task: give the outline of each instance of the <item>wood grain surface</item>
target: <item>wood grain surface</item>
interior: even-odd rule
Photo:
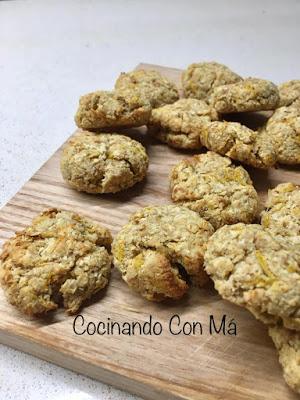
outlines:
[[[106,321],[110,319],[119,322],[147,321],[150,315],[164,327],[163,333],[159,336],[151,335],[120,336],[116,335],[75,335],[73,331],[74,317],[66,316],[62,310],[42,320],[26,318],[6,302],[4,294],[0,289],[0,339],[2,343],[139,395],[147,399],[194,399],[205,400],[228,399],[234,400],[255,399],[291,400],[298,398],[284,383],[276,352],[264,326],[243,309],[222,300],[212,288],[192,289],[186,297],[177,303],[153,304],[132,293],[114,269],[109,287],[80,311],[86,321]],[[177,151],[159,143],[147,136],[145,128],[125,132],[146,146],[150,159],[150,167],[146,181],[123,193],[115,195],[91,195],[76,193],[63,182],[59,168],[60,148],[45,164],[0,211],[0,238],[2,242],[29,224],[34,216],[48,207],[57,207],[79,212],[111,229],[114,236],[131,214],[144,205],[169,203],[168,176],[171,167],[184,157],[189,157],[191,153]],[[268,188],[273,187],[280,182],[289,181],[300,184],[299,170],[279,168],[265,172],[248,169],[263,202]],[[203,328],[203,335],[171,335],[168,329],[169,318],[177,313],[183,321],[201,321]],[[208,333],[209,316],[213,315],[218,322],[225,313],[229,321],[232,317],[237,323],[237,336]],[[179,84],[181,71],[175,69],[141,64],[138,68],[156,69]]]

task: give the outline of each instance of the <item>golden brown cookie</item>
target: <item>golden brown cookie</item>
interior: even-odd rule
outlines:
[[[300,252],[300,187],[292,183],[281,183],[273,189],[269,190],[266,205],[266,210],[262,212],[261,224],[265,229],[269,231],[280,240],[290,246],[299,247]]]
[[[161,141],[166,143],[172,147],[186,149],[198,149],[202,147],[200,140],[200,132],[206,124],[213,120],[218,120],[218,115],[214,109],[213,109],[203,101],[195,99],[181,99],[176,102],[153,110],[151,116],[148,126],[149,128],[149,132]]]
[[[143,180],[146,175],[148,164],[148,158],[145,148],[138,142],[126,136],[115,134],[95,134],[83,131],[80,135],[76,136],[70,140],[64,149],[61,159],[61,168],[62,176],[72,188],[90,193],[114,193],[126,189]]]
[[[124,280],[129,286],[148,300],[159,301],[169,298],[180,299],[188,289],[189,280],[201,285],[207,282],[207,276],[203,270],[203,259],[207,241],[209,237],[213,232],[213,227],[196,213],[184,207],[171,205],[153,206],[144,208],[134,214],[114,239],[112,248],[114,264],[121,272]]]
[[[108,230],[77,214],[71,212],[54,209],[49,209],[36,217],[30,226],[18,233],[4,244],[2,253],[0,257],[0,280],[8,301],[24,313],[30,315],[39,315],[57,309],[61,302],[68,313],[72,314],[76,313],[83,303],[108,284],[111,267],[110,247],[112,238]]]
[[[123,90],[138,91],[145,98],[149,100],[150,104],[154,108],[162,106],[166,104],[173,103],[179,99],[179,93],[175,84],[155,70],[145,70],[141,69],[126,73],[121,73],[115,84],[115,89],[122,93]]]
[[[282,366],[283,370],[283,375],[286,382],[294,391],[300,394],[300,333],[290,330],[284,328],[279,326],[274,326],[269,328],[269,333],[274,343],[279,355],[279,361]]]
[[[300,99],[300,80],[292,80],[285,82],[278,86],[280,98],[280,106],[288,106],[292,104],[296,100]]]
[[[171,198],[174,202],[189,208],[199,213],[200,216],[208,221],[217,229],[226,224],[233,224],[240,222],[251,223],[256,216],[258,209],[258,195],[247,172],[243,167],[234,165],[229,158],[221,156],[212,152],[208,152],[205,154],[196,155],[191,158],[183,160],[176,165],[172,170],[170,177]]]
[[[300,252],[282,245],[270,232],[265,230],[259,225],[248,225],[240,223],[235,225],[221,227],[209,240],[205,257],[205,270],[213,280],[216,289],[223,298],[248,309],[258,318],[265,322],[271,322],[282,321],[285,326],[300,330]]]
[[[268,136],[265,132],[256,132],[237,122],[215,121],[202,127],[200,134],[200,142],[208,149],[215,152],[229,157],[240,162],[257,168],[266,169],[275,165],[277,156],[276,151],[271,142]]]
[[[239,82],[243,79],[224,65],[214,62],[203,62],[201,63],[194,63],[188,66],[187,70],[184,71],[182,75],[182,84],[185,97],[195,98],[201,100],[209,101],[210,96],[215,87],[222,85]]]
[[[78,110],[75,116],[75,121],[78,127],[89,130],[96,130],[137,127],[147,124],[151,111],[151,106],[148,100],[143,97],[140,93],[136,91],[125,90],[121,92],[123,93],[103,91],[99,91],[87,94],[80,98]]]
[[[296,102],[287,107],[281,107],[275,110],[272,116],[270,117],[262,131],[266,137],[276,150],[278,162],[282,164],[296,165],[300,163],[300,105]]]
[[[276,85],[269,81],[255,78],[248,78],[236,83],[216,87],[213,92],[210,98],[210,103],[218,112],[223,114],[239,112],[261,111],[268,110],[273,110],[279,105],[279,93]]]

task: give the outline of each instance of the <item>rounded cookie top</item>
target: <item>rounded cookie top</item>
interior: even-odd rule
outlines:
[[[120,92],[127,90],[138,91],[144,98],[148,99],[153,108],[159,107],[163,105],[175,102],[179,97],[179,93],[175,84],[168,79],[164,77],[158,72],[154,70],[145,70],[141,69],[126,73],[121,73],[115,84],[115,89]]]
[[[296,100],[300,99],[300,80],[292,80],[285,82],[278,86],[280,98],[280,102],[279,105],[282,106],[288,106],[292,104]]]
[[[28,227],[14,236],[5,243],[0,258],[0,280],[9,302],[28,315],[38,315],[56,309],[62,300],[66,311],[71,314],[76,313],[83,302],[107,285],[111,268],[111,258],[109,254],[112,238],[108,230],[75,213],[54,209],[50,209],[38,215]]]
[[[239,82],[225,85],[215,88],[211,96],[210,101],[211,105],[220,113],[226,114],[224,113],[244,112],[255,111],[272,110],[276,108],[279,102],[279,93],[276,85],[269,81],[255,78],[248,78]]]
[[[300,105],[296,102],[291,105],[292,106],[278,108],[269,119],[263,129],[265,134],[276,149],[277,157],[279,163],[293,165],[300,164]]]
[[[114,193],[126,189],[143,180],[146,175],[148,164],[148,158],[145,148],[138,142],[126,136],[115,134],[95,134],[88,132],[83,132],[70,140],[64,149],[61,159],[61,170],[63,177],[73,188],[90,193]]]
[[[120,128],[127,128],[145,125],[148,121],[151,111],[151,106],[148,100],[137,91],[126,90],[121,93],[104,91],[99,91],[87,94],[80,98],[78,110],[75,116],[75,121],[78,127],[89,130],[109,129]]]
[[[160,140],[175,148],[192,149],[197,149],[202,147],[200,140],[200,132],[206,124],[213,120],[218,120],[218,115],[215,110],[208,105],[204,101],[195,99],[181,99],[176,102],[153,110],[151,116],[148,126],[151,133]]]
[[[286,382],[293,390],[300,394],[300,333],[285,328],[280,326],[273,326],[269,328],[269,334],[271,337],[279,354],[279,361],[282,366],[283,370],[283,375]]]
[[[266,210],[262,212],[261,225],[268,230],[280,240],[290,246],[300,246],[300,187],[292,183],[281,183],[273,189],[269,190],[266,205]]]
[[[266,169],[273,166],[276,163],[277,157],[276,151],[272,144],[268,135],[265,131],[259,132],[254,131],[243,125],[237,122],[215,121],[205,125],[200,132],[200,142],[210,150],[229,157],[240,162],[257,168]]]
[[[182,75],[182,84],[185,97],[189,97],[208,101],[213,89],[221,85],[235,83],[242,80],[242,78],[227,67],[225,65],[214,62],[204,62],[200,63],[194,63],[188,66],[187,70],[184,71]]]
[[[210,238],[205,255],[205,269],[214,281],[216,289],[222,297],[236,304],[246,307],[258,318],[266,322],[268,316],[275,321],[280,318],[286,326],[292,326],[300,331],[300,251],[291,251],[283,246],[268,232],[259,225],[247,225],[240,223],[235,225],[222,227]]]
[[[208,238],[214,232],[213,227],[196,213],[184,207],[171,205],[153,206],[144,208],[134,214],[114,239],[112,248],[114,263],[121,272],[124,279],[128,285],[148,300],[159,301],[169,298],[178,299],[187,291],[189,279],[202,286],[207,280],[207,276],[202,268],[205,249]]]
[[[173,201],[189,208],[199,213],[201,217],[207,220],[217,229],[222,226],[228,224],[234,224],[238,222],[251,223],[256,216],[258,208],[258,196],[252,184],[252,182],[247,172],[243,167],[234,165],[229,158],[221,156],[213,152],[209,152],[205,154],[196,155],[189,159],[184,160],[177,164],[172,170],[170,178],[171,196]]]

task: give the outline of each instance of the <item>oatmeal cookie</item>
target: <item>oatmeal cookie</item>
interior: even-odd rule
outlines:
[[[130,91],[128,90],[121,93],[104,91],[99,91],[87,94],[81,97],[79,103],[79,107],[75,116],[75,121],[78,127],[89,130],[94,130],[137,127],[144,125],[148,122],[151,111],[151,106],[148,100],[144,98],[141,94],[135,91]]]
[[[91,193],[114,193],[131,187],[138,182],[145,178],[148,166],[148,157],[144,147],[138,142],[126,136],[115,134],[95,134],[83,131],[81,134],[71,139],[64,149],[61,160],[61,168],[62,176],[71,187],[80,191]]]
[[[272,144],[276,150],[278,162],[282,164],[286,164],[293,165],[300,164],[300,105],[293,103],[291,106],[278,108],[269,119],[262,131]]]
[[[242,112],[257,111],[272,110],[276,108],[279,102],[279,93],[276,85],[269,81],[255,78],[248,78],[236,83],[216,87],[211,96],[210,101],[211,105],[220,113],[225,114],[229,113]]]
[[[215,229],[227,224],[234,224],[238,222],[251,223],[256,216],[258,208],[258,195],[247,172],[243,167],[234,165],[229,158],[221,156],[212,152],[207,152],[182,161],[173,168],[170,178],[171,197],[174,202],[189,208],[199,213],[201,217],[209,221]]]
[[[216,289],[223,298],[248,309],[258,318],[264,322],[271,322],[282,321],[285,326],[300,330],[300,257],[298,252],[285,247],[260,225],[248,225],[241,223],[234,225],[222,227],[209,239],[205,256],[205,270],[213,279]]]
[[[285,82],[278,86],[280,98],[280,102],[279,105],[282,106],[288,106],[292,104],[296,100],[300,99],[300,80],[292,80]]]
[[[287,243],[288,246],[299,246],[299,252],[300,250],[300,187],[292,183],[283,183],[268,191],[268,198],[266,204],[266,210],[262,212],[261,225],[268,230],[280,240]]]
[[[215,152],[229,157],[240,162],[257,168],[266,169],[276,164],[276,152],[268,136],[265,132],[256,132],[237,122],[215,121],[202,127],[200,134],[200,142],[208,149]]]
[[[215,88],[221,85],[236,83],[243,79],[224,65],[214,62],[203,62],[201,63],[194,63],[188,66],[187,70],[184,71],[182,75],[182,84],[185,97],[189,97],[198,99],[208,101],[211,94]]]
[[[134,214],[129,221],[121,230],[114,240],[112,248],[114,264],[121,272],[124,280],[129,286],[148,300],[161,301],[167,298],[180,299],[187,290],[190,280],[199,285],[206,283],[208,278],[203,269],[203,259],[207,241],[214,230],[210,223],[203,219],[196,213],[184,207],[171,205],[153,206],[144,208]]]
[[[279,326],[274,326],[269,328],[269,334],[271,337],[279,354],[279,361],[282,366],[283,370],[283,375],[286,382],[294,391],[300,394],[300,333],[290,330],[284,328]]]
[[[198,149],[202,147],[200,140],[200,132],[207,123],[218,119],[218,115],[214,109],[213,109],[203,101],[195,99],[181,99],[176,102],[153,110],[151,116],[148,126],[149,128],[149,132],[161,141],[166,143],[172,147],[186,149]]]
[[[121,73],[115,84],[115,88],[118,92],[122,92],[124,90],[138,91],[144,98],[148,99],[152,107],[155,108],[172,103],[179,99],[179,93],[175,84],[155,70],[145,70],[137,70],[127,73]]]
[[[18,233],[4,244],[2,253],[0,257],[0,281],[9,302],[28,315],[39,315],[58,308],[61,302],[69,314],[76,313],[84,301],[106,286],[108,282],[111,268],[111,262],[110,249],[112,238],[108,230],[77,214],[71,212],[54,209],[49,209],[36,217],[30,226]]]

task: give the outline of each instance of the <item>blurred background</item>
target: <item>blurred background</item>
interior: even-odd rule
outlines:
[[[50,0],[0,1],[0,206],[7,201],[75,130],[73,118],[80,95],[98,89],[111,89],[120,72],[133,69],[138,63],[143,62],[182,68],[193,62],[214,60],[225,64],[240,75],[253,76],[269,79],[277,83],[291,79],[299,79],[300,48],[299,43],[300,2],[296,0],[254,0],[250,1],[232,0],[154,0],[150,1],[136,0]],[[101,399],[133,399],[129,395],[0,345],[0,399],[71,399],[78,400]]]

